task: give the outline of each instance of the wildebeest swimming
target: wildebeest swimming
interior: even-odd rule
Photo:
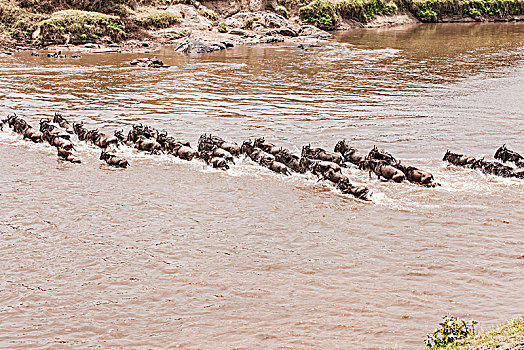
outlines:
[[[100,157],[100,160],[104,160],[108,165],[121,168],[127,168],[129,164],[127,160],[121,157],[119,157],[106,151],[107,150],[102,150]]]
[[[405,180],[405,175],[403,172],[392,166],[385,160],[367,159],[362,161],[359,165],[360,170],[368,171],[371,179],[371,173],[373,172],[377,175],[379,180],[382,177],[387,180],[392,180],[396,182],[401,182]]]
[[[372,172],[376,174],[379,179],[392,180],[396,182],[401,182],[405,180],[428,187],[433,187],[437,185],[432,174],[428,172],[415,167],[406,165],[389,153],[374,146],[367,155],[360,153],[356,148],[351,146],[346,140],[340,140],[335,146],[334,151],[340,153],[346,162],[355,165],[360,169],[369,172],[370,178]]]
[[[469,168],[480,170],[483,173],[489,175],[494,175],[503,177],[516,178],[524,178],[524,171],[519,169],[515,169],[511,167],[498,162],[492,161],[488,161],[483,158],[477,160],[475,157],[463,155],[464,154],[452,153],[448,149],[443,158],[443,161],[446,161],[454,165]]]
[[[494,156],[495,159],[499,159],[503,162],[510,162],[514,163],[517,167],[522,168],[524,168],[524,157],[518,153],[514,151],[510,150],[506,148],[505,144],[499,148],[496,152]]]
[[[12,115],[7,117],[7,118],[2,124],[7,123],[14,131],[23,136],[24,139],[28,139],[34,142],[43,142],[43,134],[39,131],[34,129],[23,119],[19,117],[15,114]]]
[[[23,119],[14,114],[0,120],[0,130],[10,127],[25,139],[35,142],[46,142],[57,148],[58,159],[74,163],[81,163],[80,158],[74,154],[75,145],[71,136],[76,135],[77,139],[101,148],[100,159],[112,167],[127,168],[130,162],[114,153],[122,146],[132,147],[139,151],[154,154],[165,154],[189,161],[197,159],[215,168],[225,170],[243,157],[252,161],[272,171],[286,176],[295,173],[311,173],[321,180],[331,183],[342,193],[366,200],[370,198],[371,192],[366,186],[353,185],[345,168],[352,167],[367,171],[370,175],[374,173],[379,179],[401,182],[405,180],[432,188],[436,183],[431,173],[406,164],[389,153],[374,146],[368,154],[361,153],[346,140],[337,141],[333,152],[309,145],[303,147],[300,155],[267,141],[262,137],[246,140],[239,144],[224,139],[216,135],[204,134],[200,136],[196,149],[192,148],[190,142],[170,135],[166,131],[142,124],[134,124],[126,135],[122,129],[109,133],[102,132],[97,129],[89,129],[81,122],[70,123],[60,113],[55,113],[53,118],[41,118],[40,123],[40,130],[34,129]],[[501,163],[450,152],[448,151],[442,159],[452,164],[479,170],[483,173],[506,177],[524,178],[524,169],[517,169]],[[521,166],[524,160],[520,154],[507,149],[504,145],[497,150],[494,158]]]

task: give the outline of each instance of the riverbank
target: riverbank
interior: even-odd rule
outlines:
[[[495,329],[483,332],[477,334],[444,346],[429,348],[432,350],[481,350],[483,349],[520,350],[524,348],[524,316],[522,316],[508,321]],[[402,348],[396,347],[387,347],[383,350],[402,350]]]
[[[462,340],[457,341],[445,347],[440,347],[437,349],[448,350],[468,350],[491,349],[517,350],[524,348],[524,316],[520,317],[509,321],[493,330],[480,333]]]
[[[233,2],[226,5],[220,0],[197,2],[190,1],[182,3],[178,1],[105,2],[87,5],[75,0],[62,1],[50,0],[29,1],[13,0],[0,0],[0,44],[5,49],[16,49],[96,44],[95,49],[127,51],[162,45],[182,45],[188,38],[208,43],[254,44],[287,41],[312,45],[331,36],[326,31],[359,27],[372,28],[426,22],[518,21],[524,20],[524,2],[520,0],[497,1],[487,0],[462,1],[434,0],[421,1],[411,0],[406,2],[377,0],[356,1],[316,0],[309,2],[286,0],[279,2]]]

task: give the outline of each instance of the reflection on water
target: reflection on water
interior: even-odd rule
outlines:
[[[236,141],[259,136],[295,150],[307,143],[328,148],[344,137],[364,152],[377,145],[434,174],[443,187],[428,189],[409,184],[383,183],[355,169],[346,170],[353,182],[372,188],[373,203],[365,203],[336,193],[310,176],[280,177],[243,160],[226,173],[162,156],[147,156],[130,149],[120,150],[132,163],[126,171],[114,171],[99,162],[95,148],[80,143],[78,150],[84,164],[77,166],[57,162],[52,148],[27,143],[12,133],[0,133],[0,220],[3,277],[0,283],[0,347],[73,347],[170,348],[276,348],[375,348],[391,344],[421,349],[424,335],[432,331],[446,312],[479,320],[485,328],[520,314],[523,260],[522,230],[524,182],[481,175],[476,171],[449,167],[440,160],[446,149],[489,158],[504,143],[523,154],[524,24],[465,24],[457,25],[430,25],[337,33],[337,41],[305,52],[290,45],[244,46],[203,56],[181,56],[166,48],[157,55],[173,68],[163,70],[138,69],[127,64],[135,55],[86,55],[80,60],[54,60],[25,53],[0,58],[1,114],[16,112],[36,126],[40,118],[61,110],[68,119],[110,131],[141,121],[195,142],[201,133],[212,132]]]

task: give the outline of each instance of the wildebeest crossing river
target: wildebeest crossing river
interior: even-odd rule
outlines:
[[[486,25],[427,25],[381,31],[364,30],[341,33],[332,44],[306,51],[283,45],[237,47],[204,56],[181,56],[167,49],[155,54],[171,67],[160,71],[129,66],[128,61],[145,55],[86,55],[76,60],[35,57],[26,52],[0,58],[1,118],[15,112],[36,127],[40,120],[60,111],[72,121],[108,132],[142,123],[195,143],[203,132],[239,142],[261,136],[300,155],[300,146],[309,144],[330,150],[342,138],[366,153],[376,144],[409,164],[431,172],[442,186],[427,188],[407,182],[382,182],[353,167],[346,170],[354,183],[372,188],[374,200],[367,202],[340,195],[311,175],[282,176],[246,160],[223,172],[198,161],[189,162],[165,155],[151,155],[128,148],[121,151],[132,165],[124,171],[113,168],[100,161],[100,150],[80,141],[76,146],[82,165],[57,161],[55,149],[47,144],[33,144],[10,132],[0,132],[0,223],[2,258],[0,347],[93,346],[128,348],[276,348],[374,348],[395,344],[408,348],[422,348],[424,335],[432,331],[446,312],[478,320],[485,329],[520,314],[522,302],[524,180],[486,175],[477,170],[449,165],[441,160],[447,149],[489,160],[500,145],[523,153],[524,24],[490,24]]]

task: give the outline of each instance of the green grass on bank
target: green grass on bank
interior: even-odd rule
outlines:
[[[504,350],[520,350],[524,349],[524,316],[511,320],[500,326],[495,329],[476,334],[443,346],[432,347],[427,350],[495,350],[499,349]],[[382,350],[402,350],[402,347],[386,347]],[[424,342],[421,339],[421,344]]]
[[[6,40],[11,39],[20,42],[29,42],[45,44],[80,43],[95,42],[103,38],[108,38],[115,42],[125,39],[128,35],[141,29],[166,28],[181,22],[181,18],[160,8],[165,6],[180,3],[186,3],[193,0],[92,0],[88,1],[82,0],[0,0],[0,29],[2,33],[0,40]]]
[[[315,0],[299,9],[302,22],[315,24],[326,29],[333,29],[340,23],[341,19],[352,20],[365,23],[371,20],[378,15],[389,15],[409,12],[422,21],[427,22],[440,22],[447,16],[460,16],[469,17],[476,20],[481,20],[486,18],[501,19],[524,14],[524,0]]]
[[[444,347],[434,348],[432,349],[447,350],[469,350],[492,349],[498,349],[511,350],[524,349],[524,316],[514,319],[491,331],[483,332],[455,342]]]

